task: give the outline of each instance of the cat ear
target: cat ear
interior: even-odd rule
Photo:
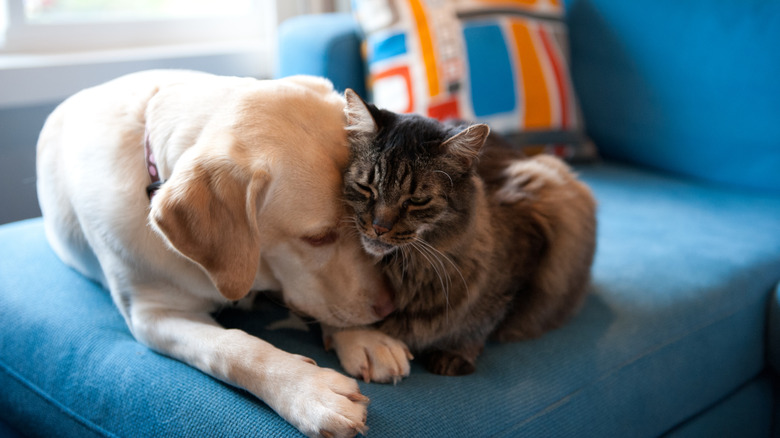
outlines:
[[[344,111],[346,116],[346,129],[350,138],[363,138],[371,136],[377,133],[378,127],[365,101],[353,90],[348,88],[345,91],[346,106]]]
[[[470,168],[473,162],[477,157],[489,134],[490,128],[485,124],[478,124],[470,126],[459,133],[446,140],[441,146],[442,150],[460,159],[467,168]]]

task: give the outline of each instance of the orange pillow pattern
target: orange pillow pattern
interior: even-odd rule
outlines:
[[[355,0],[353,7],[366,36],[366,56],[369,67],[369,87],[375,105],[398,112],[417,113],[443,120],[453,118],[487,123],[529,153],[548,152],[573,160],[593,158],[597,152],[585,135],[581,114],[568,69],[568,51],[563,6],[560,0]]]

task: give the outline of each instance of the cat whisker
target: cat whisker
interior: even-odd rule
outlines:
[[[422,257],[426,259],[438,277],[445,297],[445,301],[446,305],[445,310],[445,319],[448,323],[449,310],[450,306],[449,297],[449,286],[452,284],[448,273],[442,261],[437,256],[424,246],[420,244],[420,240],[416,240],[410,243],[410,246],[418,251]],[[440,265],[434,263],[434,259]]]
[[[439,266],[436,265],[431,257],[433,256],[427,252],[424,247],[417,245],[415,241],[410,245],[419,252],[422,257],[426,259],[426,260],[434,271],[439,279],[441,287],[445,297],[445,301],[446,305],[445,310],[446,312],[445,317],[448,322],[448,312],[450,307],[449,302],[449,292],[448,288],[445,284],[450,282],[445,282],[444,276],[443,276]],[[446,277],[446,270],[445,275]]]
[[[408,244],[408,246],[416,250],[428,263],[432,267],[439,278],[443,289],[444,287],[444,283],[440,272],[439,267],[434,264],[429,253],[425,249],[425,248],[417,244],[417,242],[413,241]]]
[[[448,281],[447,290],[451,288],[452,284],[449,272],[444,264],[441,259],[441,256],[447,257],[444,254],[437,250],[431,245],[422,239],[418,238],[414,240],[422,248],[432,257],[437,261],[443,272],[445,272]]]
[[[403,284],[405,280],[405,275],[407,271],[408,267],[407,262],[407,250],[406,246],[400,246],[398,251],[401,255],[402,259],[401,260],[401,283]]]
[[[398,253],[402,251],[394,251],[392,255],[393,259],[393,263],[396,264],[398,263],[399,254]],[[402,274],[403,276],[403,271]]]
[[[340,225],[345,225],[347,226],[340,227],[347,236],[357,238],[360,236],[360,227],[356,218],[350,215],[340,218]]]
[[[357,224],[358,222],[356,216],[352,215],[348,215],[341,218],[340,217],[340,222],[342,223]]]
[[[450,263],[450,264],[460,277],[464,286],[467,296],[469,296],[469,287],[467,282],[460,269],[457,265],[451,258],[441,251],[423,239],[419,238],[418,237],[417,241],[436,253]]]
[[[441,170],[435,170],[432,172],[437,173],[441,173],[448,177],[452,187],[454,187],[454,183],[452,177],[448,174],[445,172]]]
[[[402,283],[408,269],[410,257],[406,251],[402,251],[403,257],[403,263],[404,263],[402,267],[403,271],[402,272]]]

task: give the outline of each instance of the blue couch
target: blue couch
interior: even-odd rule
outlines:
[[[590,294],[581,313],[567,325],[531,342],[487,345],[474,375],[452,378],[431,375],[414,363],[411,376],[397,385],[361,384],[361,390],[373,400],[369,408],[369,436],[537,436],[612,437],[657,436],[688,437],[711,436],[770,437],[777,429],[776,379],[780,366],[780,90],[780,61],[774,49],[780,38],[780,3],[772,0],[674,1],[571,0],[567,3],[572,49],[572,72],[590,135],[604,159],[577,167],[599,201],[598,245]],[[264,404],[185,365],[152,352],[135,342],[103,289],[64,266],[48,247],[39,218],[0,226],[0,412],[0,433],[46,436],[297,436],[297,432]],[[306,73],[330,76],[338,86],[365,90],[359,54],[359,32],[352,18],[343,14],[301,17],[284,25],[280,37],[280,75]],[[320,365],[339,368],[335,355],[324,351],[316,327],[307,332],[268,328],[286,312],[267,303],[262,313],[226,311],[218,316],[223,324],[256,334],[287,350],[314,358]]]

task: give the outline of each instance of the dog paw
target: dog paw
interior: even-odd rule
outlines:
[[[332,347],[336,351],[342,366],[347,373],[355,377],[363,379],[365,382],[396,383],[410,374],[410,366],[409,362],[413,357],[405,343],[374,329],[348,329],[332,333],[326,341],[326,347]]]
[[[302,356],[290,355],[291,360],[285,363],[286,379],[277,383],[285,383],[277,388],[282,390],[275,395],[282,397],[265,397],[266,401],[280,401],[275,407],[273,402],[269,403],[279,414],[309,437],[335,438],[350,437],[365,433],[368,429],[366,425],[368,398],[361,393],[355,380],[333,370],[316,366],[312,360]]]

